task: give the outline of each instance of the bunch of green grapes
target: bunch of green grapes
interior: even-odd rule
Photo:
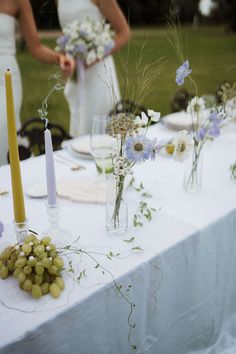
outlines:
[[[61,271],[63,270],[64,264],[62,257],[59,256],[55,246],[51,241],[51,238],[47,236],[40,240],[33,234],[29,234],[25,239],[22,245],[17,244],[13,246],[9,246],[3,250],[3,251],[0,255],[0,277],[5,280],[9,275],[13,274],[14,277],[18,279],[19,287],[26,292],[30,292],[34,298],[38,298],[48,293],[54,298],[58,298],[65,286],[62,278]]]

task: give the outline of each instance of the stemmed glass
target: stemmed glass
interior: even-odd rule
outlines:
[[[90,136],[90,150],[95,162],[98,172],[102,174],[102,178],[105,180],[106,173],[112,172],[112,153],[114,150],[114,138],[108,135],[107,130],[107,124],[110,118],[109,116],[94,116],[93,119]]]

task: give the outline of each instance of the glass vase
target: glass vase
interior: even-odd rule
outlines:
[[[117,178],[113,175],[107,176],[107,193],[106,216],[106,229],[109,233],[114,234],[122,234],[126,232],[128,228],[128,212],[127,197],[127,193],[125,183],[125,176],[117,176]]]
[[[199,192],[201,190],[202,184],[202,153],[201,148],[198,144],[194,145],[194,146],[192,154],[190,154],[189,158],[186,163],[186,167],[184,177],[183,186],[186,192],[193,193]]]

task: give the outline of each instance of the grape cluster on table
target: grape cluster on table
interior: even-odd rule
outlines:
[[[59,256],[55,246],[51,241],[51,239],[48,235],[40,240],[33,234],[29,234],[25,239],[22,245],[17,244],[13,246],[9,246],[3,250],[0,256],[0,277],[5,280],[9,275],[13,274],[14,277],[18,279],[19,287],[23,290],[32,294],[33,297],[37,299],[48,293],[54,298],[59,298],[59,297],[65,286],[61,273],[64,266],[64,262],[61,256]]]

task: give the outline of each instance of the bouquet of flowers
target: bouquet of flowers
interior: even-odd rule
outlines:
[[[86,65],[90,65],[98,60],[100,60],[104,57],[109,54],[114,46],[114,33],[111,28],[110,24],[106,23],[105,20],[95,21],[88,17],[83,21],[76,20],[70,23],[65,26],[62,31],[64,34],[57,39],[57,45],[56,50],[71,55],[74,59],[79,61]]]
[[[126,231],[127,225],[122,219],[122,210],[121,210],[124,199],[125,177],[130,173],[135,164],[150,160],[154,161],[156,158],[159,151],[163,148],[167,147],[169,143],[163,144],[158,144],[156,140],[148,138],[146,134],[151,122],[157,123],[160,118],[160,113],[149,109],[147,112],[141,112],[140,116],[136,116],[132,113],[121,113],[112,115],[107,125],[107,131],[109,135],[116,139],[116,153],[112,155],[113,173],[115,177],[115,190],[114,201],[112,205],[112,214],[107,209],[107,230],[111,232],[122,232]],[[188,155],[191,150],[192,144],[192,139],[186,131],[181,131],[173,142],[173,156],[175,160],[183,161]]]

